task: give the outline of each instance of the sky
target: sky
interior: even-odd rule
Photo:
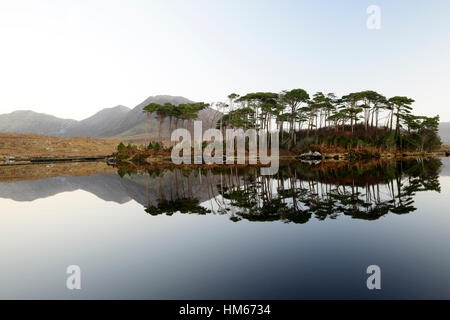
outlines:
[[[450,121],[450,0],[400,0],[394,1],[314,0],[159,0],[0,0],[0,114],[20,110],[32,110],[64,118],[83,119],[104,108],[120,105],[134,107],[149,96],[161,94],[184,96],[192,100],[205,102],[222,101],[232,92],[242,94],[258,91],[280,92],[287,89],[302,88],[312,94],[318,91],[335,93],[339,95],[362,90],[375,90],[389,97],[400,95],[415,99],[415,113],[429,116],[440,115],[442,121]],[[369,29],[367,7],[377,5],[381,9],[380,29]]]

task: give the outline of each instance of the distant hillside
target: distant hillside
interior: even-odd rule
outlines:
[[[112,136],[136,135],[140,134],[145,133],[145,126],[146,116],[142,109],[151,103],[155,103],[162,104],[169,102],[175,105],[186,103],[192,103],[192,101],[183,97],[163,95],[149,97],[130,111],[117,127],[115,132]],[[149,130],[150,133],[156,131],[157,127],[156,119],[156,115],[152,115]],[[123,134],[128,131],[132,132],[132,134]],[[140,127],[137,131],[135,127]]]
[[[450,144],[450,122],[446,122],[444,123],[440,123],[439,130],[439,134],[443,143],[446,144]]]
[[[81,121],[75,126],[67,130],[67,132],[62,136],[69,137],[84,136],[86,134],[91,137],[109,137],[114,135],[117,133],[117,129],[130,111],[130,109],[124,106],[116,106],[118,107],[104,109],[97,113],[91,117]]]
[[[80,121],[63,119],[52,116],[31,111],[18,111],[8,114],[0,115],[0,133],[22,133],[39,134],[66,138],[71,137],[87,137],[102,138],[132,136],[138,136],[145,133],[146,114],[142,111],[143,107],[151,103],[157,103],[162,104],[169,102],[175,105],[193,102],[183,97],[163,95],[149,97],[133,109],[122,106],[104,109],[87,119]],[[203,125],[205,129],[216,126],[215,124],[219,117],[220,113],[212,109],[202,110],[199,114],[199,119],[203,121]],[[167,140],[170,138],[171,130],[175,129],[176,125],[187,127],[189,124],[181,121],[176,122],[166,117],[161,126],[161,138]],[[157,138],[158,120],[155,114],[152,114],[149,122],[149,132],[152,138]]]
[[[0,133],[31,133],[52,136],[65,136],[69,130],[74,128],[79,122],[74,120],[61,119],[50,115],[37,113],[32,111],[16,111],[9,114],[0,115]]]

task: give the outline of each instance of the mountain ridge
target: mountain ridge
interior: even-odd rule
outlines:
[[[145,133],[146,114],[142,111],[143,107],[151,103],[158,103],[163,104],[169,102],[175,105],[194,102],[184,97],[165,95],[157,95],[149,97],[132,109],[122,105],[102,109],[90,117],[82,120],[65,119],[56,117],[52,115],[37,112],[30,110],[18,110],[11,113],[0,115],[0,133],[12,133],[37,134],[65,138],[82,137],[107,138],[121,136],[128,132],[138,135]],[[218,112],[212,109],[202,110],[199,114],[199,120],[205,121],[205,127],[213,127],[215,124],[214,119],[217,118]],[[149,124],[149,133],[155,135],[158,120],[155,114],[151,114]],[[170,134],[170,127],[165,126],[164,138],[167,139]]]
[[[63,136],[67,130],[75,126],[79,122],[71,119],[64,119],[43,113],[39,113],[29,110],[19,110],[6,114],[0,116],[0,133],[30,133],[54,136]]]

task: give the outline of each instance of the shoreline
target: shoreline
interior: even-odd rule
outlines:
[[[394,159],[420,158],[439,157],[446,157],[450,156],[450,151],[440,150],[441,151],[427,152],[411,152],[405,151],[383,152],[375,155],[357,154],[349,152],[343,153],[324,153],[321,157],[323,161],[350,161],[354,160],[377,159]]]
[[[159,170],[231,170],[247,168],[259,168],[264,165],[259,164],[255,165],[247,164],[216,165],[198,164],[186,164],[176,165],[171,162],[165,161],[158,161],[150,163],[135,163],[126,161],[115,163],[108,163],[108,158],[82,161],[78,158],[73,161],[21,163],[4,164],[0,164],[0,182],[11,182],[27,180],[37,180],[60,176],[88,176],[106,172],[111,173],[148,171]],[[355,167],[359,168],[374,167],[384,163],[390,163],[407,160],[421,159],[442,158],[442,152],[438,156],[431,154],[426,154],[421,156],[375,158],[359,160],[344,160],[306,161],[297,159],[291,156],[284,156],[280,157],[280,168],[289,165],[297,166],[302,164],[312,172],[319,170],[334,170],[346,167]]]
[[[112,155],[92,156],[84,156],[50,157],[46,156],[42,157],[23,157],[19,158],[11,157],[0,159],[0,166],[12,166],[37,164],[91,162],[105,162],[116,165],[123,164],[133,164],[154,166],[163,165],[172,165],[176,167],[190,166],[195,167],[215,167],[222,166],[226,167],[233,166],[261,166],[261,163],[253,164],[248,164],[249,158],[246,157],[246,164],[194,164],[183,164],[177,165],[172,163],[168,157],[169,155],[150,156],[144,159],[137,161],[133,158],[125,159],[120,159]],[[313,160],[327,162],[351,162],[365,160],[375,160],[379,159],[388,160],[398,160],[416,158],[444,158],[450,156],[450,151],[437,151],[435,152],[387,152],[374,155],[370,155],[347,153],[326,153],[319,155],[283,155],[278,157],[280,161],[292,161]]]

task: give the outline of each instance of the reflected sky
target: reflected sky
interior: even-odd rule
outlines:
[[[214,211],[204,215],[175,213],[169,216],[164,214],[152,216],[144,211],[148,193],[155,206],[157,197],[154,180],[147,186],[143,177],[134,175],[121,178],[117,174],[107,173],[89,177],[66,177],[63,185],[58,177],[39,181],[31,186],[43,189],[46,183],[51,189],[57,181],[63,192],[51,193],[40,190],[22,195],[22,201],[4,197],[18,182],[0,183],[1,206],[0,241],[0,298],[7,299],[132,299],[269,299],[358,298],[367,299],[394,298],[399,299],[450,298],[450,257],[448,247],[450,225],[449,210],[450,176],[444,174],[450,167],[449,159],[442,159],[441,175],[438,179],[441,191],[424,191],[413,194],[415,211],[408,214],[386,214],[375,220],[356,219],[347,215],[321,220],[313,216],[306,224],[288,223],[282,220],[254,222],[244,218],[234,223],[229,214],[221,214]],[[382,274],[382,291],[369,291],[366,287],[366,267],[373,264],[380,265]],[[80,266],[82,271],[82,289],[74,292],[66,289],[66,267],[74,264]],[[199,205],[207,208],[211,202],[203,177],[202,183],[191,184],[193,194],[200,198]],[[162,184],[162,190],[168,194],[174,194],[173,183]],[[214,196],[221,198],[220,189],[215,185]],[[118,197],[117,201],[108,197],[112,194]],[[94,184],[102,182],[103,190]],[[106,181],[114,181],[115,189]],[[128,193],[125,197],[120,190],[124,190]],[[46,196],[39,198],[39,191]]]

